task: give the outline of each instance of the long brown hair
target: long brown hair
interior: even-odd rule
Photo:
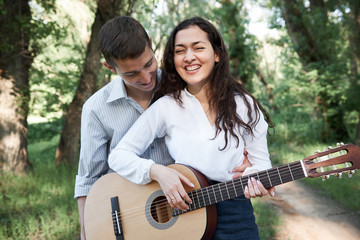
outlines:
[[[174,59],[174,50],[176,33],[192,26],[197,26],[203,31],[207,33],[210,42],[214,50],[219,56],[219,61],[215,63],[214,69],[209,77],[209,86],[207,94],[209,98],[209,107],[216,112],[216,118],[215,122],[216,130],[215,138],[221,131],[225,131],[225,146],[220,150],[224,150],[227,146],[229,132],[237,141],[237,147],[239,144],[239,138],[235,129],[244,128],[245,132],[254,136],[253,128],[260,121],[260,114],[259,109],[264,115],[266,121],[270,127],[274,127],[269,115],[255,98],[245,89],[243,85],[238,82],[230,75],[229,66],[229,57],[223,40],[220,34],[217,30],[215,26],[205,19],[199,17],[195,17],[190,19],[185,20],[175,27],[166,45],[162,61],[162,75],[159,87],[155,94],[153,102],[162,96],[167,95],[172,95],[181,106],[182,102],[180,96],[182,90],[186,87],[186,83],[179,75],[175,68]],[[236,112],[236,105],[235,96],[239,95],[243,100],[248,110],[247,114],[249,121],[245,123]],[[253,101],[252,105],[246,96],[250,96]],[[255,110],[255,118],[253,117],[252,110]]]

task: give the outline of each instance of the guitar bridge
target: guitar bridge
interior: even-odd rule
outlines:
[[[116,240],[124,240],[123,232],[122,231],[121,218],[119,204],[118,197],[112,197],[111,200],[112,213],[112,217],[113,223],[114,233],[116,237]]]

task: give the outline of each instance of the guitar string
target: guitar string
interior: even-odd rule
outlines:
[[[231,188],[232,189],[229,189],[227,185],[231,182],[228,182],[228,184],[223,183],[221,184],[220,182],[219,186],[223,184],[225,188],[221,188],[221,186],[219,190],[215,190],[211,191],[215,194],[217,194],[221,191],[223,191],[227,189],[227,191],[230,190],[231,192],[232,195],[236,191]],[[248,184],[243,184],[247,182],[247,177],[246,180],[244,179],[242,180],[245,180],[244,182],[240,180],[242,179],[235,179],[237,180],[233,181],[233,185],[236,187],[240,187],[240,184],[242,188]],[[153,202],[153,204],[159,204],[167,202],[166,198],[161,200]],[[124,213],[128,213],[132,211],[136,211],[136,208],[131,208],[133,209],[129,209],[122,212]],[[283,176],[283,181],[282,182],[288,182],[290,179],[290,181],[294,180],[292,178],[286,179]],[[282,181],[278,181],[273,185],[278,185],[282,183],[280,182]],[[193,190],[194,193],[196,191],[199,192],[199,188],[198,190]],[[144,207],[138,207],[141,208],[141,213]],[[272,177],[275,174],[271,174]],[[205,194],[201,193],[199,194],[203,195]],[[202,189],[206,189],[206,186],[205,188]],[[237,183],[240,182],[241,181],[241,183]],[[263,179],[262,181],[264,182]],[[277,175],[276,173],[275,175]],[[146,205],[145,207],[147,207]]]
[[[240,187],[241,184],[242,190],[247,184],[247,180],[248,178],[242,180],[240,179],[236,179],[234,180],[227,183],[229,184],[221,183],[218,185],[224,185],[223,187],[218,190],[212,190],[212,192],[216,194],[220,193],[220,191],[223,191],[227,189],[229,187],[226,185],[231,184],[232,181],[234,186],[235,187]],[[155,201],[154,200],[153,204],[160,204],[163,202],[167,202],[166,198],[161,200]],[[136,208],[131,208],[133,209],[129,209],[122,212],[126,213],[124,212],[129,212],[133,210],[136,211]],[[278,175],[278,173],[274,172],[276,173],[271,173],[271,175],[269,176],[273,177],[274,175]],[[235,190],[234,190],[231,188],[232,193],[230,194],[234,194]],[[283,182],[288,182],[288,180],[286,180],[285,181],[284,177],[281,179],[284,179]],[[261,182],[266,182],[263,180],[268,180],[266,179],[262,180],[261,178],[259,179],[263,181]],[[199,190],[192,190],[198,192],[201,190],[197,189]],[[143,208],[144,207],[138,207],[141,208],[141,212]],[[292,180],[291,177],[289,180]],[[202,189],[206,189],[206,186],[205,188]],[[280,184],[281,182],[281,181],[279,182]],[[294,168],[293,171],[295,170]],[[246,184],[244,184],[245,182]],[[200,194],[202,194],[201,192]],[[256,179],[256,176],[255,177]]]
[[[234,180],[227,183],[220,183],[219,185],[220,189],[218,190],[213,190],[212,192],[213,194],[217,194],[224,190],[229,191],[232,196],[235,192],[236,191],[233,189],[228,187],[227,185],[232,183],[235,187],[240,187],[240,185],[242,189],[247,185],[247,181],[248,177],[244,178],[239,178]],[[162,200],[156,201],[151,204],[156,204],[158,205],[163,203],[164,207],[160,207],[152,211],[158,211],[159,214],[163,213],[168,212],[167,202],[166,198]],[[119,214],[121,218],[121,215],[128,214],[127,218],[131,217],[130,213],[131,214],[133,215],[137,213],[137,208],[141,209],[140,213],[142,213],[144,208],[143,206],[141,207],[137,207],[123,211]],[[274,182],[274,186],[278,185],[284,182],[293,181],[292,177],[284,178],[283,176],[282,181],[279,179],[281,181]],[[280,176],[275,171],[276,168],[272,168],[270,172],[270,178],[277,175]],[[291,169],[294,173],[296,171],[294,170],[302,169],[301,165],[300,167],[293,168]],[[197,192],[197,195],[201,190],[197,189],[192,191],[193,193]],[[257,178],[256,173],[248,176],[252,176],[256,178]],[[287,165],[283,166],[277,168],[287,168]],[[202,198],[204,195],[201,191],[201,196]],[[260,176],[260,180],[264,182],[265,178],[263,181]],[[201,206],[196,208],[197,209],[205,206]],[[243,195],[243,191],[242,193],[237,195]],[[286,171],[290,173],[289,169]],[[267,171],[263,172],[261,173],[263,174]],[[210,187],[215,185],[213,185],[209,186]],[[220,186],[220,185],[224,185],[225,186]],[[209,188],[205,187],[204,189]],[[261,177],[265,177],[267,176],[263,176]],[[281,171],[281,169],[278,170]],[[144,206],[147,207],[149,206]],[[194,210],[196,209],[191,209]]]
[[[139,220],[144,220],[143,216],[143,212],[142,210],[142,215],[133,217],[127,217],[129,216],[125,217],[127,218],[123,217],[122,220],[125,220],[127,225],[136,224],[137,224],[140,222],[137,220],[141,219]],[[162,210],[158,209],[158,214],[163,214],[167,213],[168,214],[169,212],[169,208],[167,208]],[[168,215],[168,219],[170,220],[173,217]],[[171,211],[172,213],[172,210],[170,207]],[[290,178],[288,179],[293,179],[291,178]]]
[[[225,189],[229,194],[233,194],[236,192],[235,188],[241,186],[242,190],[250,177],[254,177],[256,179],[260,179],[264,184],[269,178],[269,182],[271,186],[275,186],[291,181],[299,179],[305,177],[302,166],[297,162],[291,163],[267,170],[252,174],[246,177],[235,179],[226,183],[219,183],[219,190],[213,190],[212,193],[217,194]],[[168,213],[174,211],[168,204],[166,199],[158,201],[153,202],[155,203],[164,205],[163,206],[151,211],[152,214],[155,210],[160,214]],[[198,194],[200,190],[200,198],[204,196],[203,190],[210,187],[215,185],[213,185],[200,189],[196,189],[188,193]],[[129,216],[128,215],[126,219],[123,215],[123,219],[129,221],[129,219],[137,220],[133,217]],[[280,172],[284,173],[284,169],[286,173],[287,171],[288,176],[281,176]],[[277,181],[276,179],[271,182],[271,178],[274,176],[279,176]],[[195,210],[199,208],[205,207],[205,205],[202,207],[200,202],[200,206],[194,209],[190,209],[190,211]],[[235,189],[229,188],[227,187],[232,183]],[[189,211],[182,211],[179,210],[181,214]],[[243,191],[241,194],[236,194],[237,196],[243,195]],[[140,213],[143,213],[143,207],[139,207],[142,209]],[[220,184],[226,187],[225,188],[221,188]],[[209,191],[207,194],[210,199]],[[266,178],[261,180],[261,177]],[[296,165],[296,167],[292,166],[290,165]],[[263,174],[267,173],[267,176]],[[134,211],[137,208],[133,208]],[[290,178],[289,173],[291,176]],[[194,198],[194,196],[191,197]]]

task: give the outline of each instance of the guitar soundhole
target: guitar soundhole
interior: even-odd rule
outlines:
[[[169,205],[165,196],[159,196],[155,198],[151,204],[151,215],[154,220],[159,223],[166,223],[170,221],[172,217],[173,210],[170,205]]]

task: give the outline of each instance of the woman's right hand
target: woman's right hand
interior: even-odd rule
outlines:
[[[185,212],[189,207],[186,203],[192,204],[192,200],[190,199],[183,186],[182,183],[184,183],[191,187],[195,187],[188,178],[187,178],[182,174],[174,169],[161,165],[157,164],[153,164],[150,169],[150,178],[158,182],[166,197],[169,203],[172,208],[176,208]]]

